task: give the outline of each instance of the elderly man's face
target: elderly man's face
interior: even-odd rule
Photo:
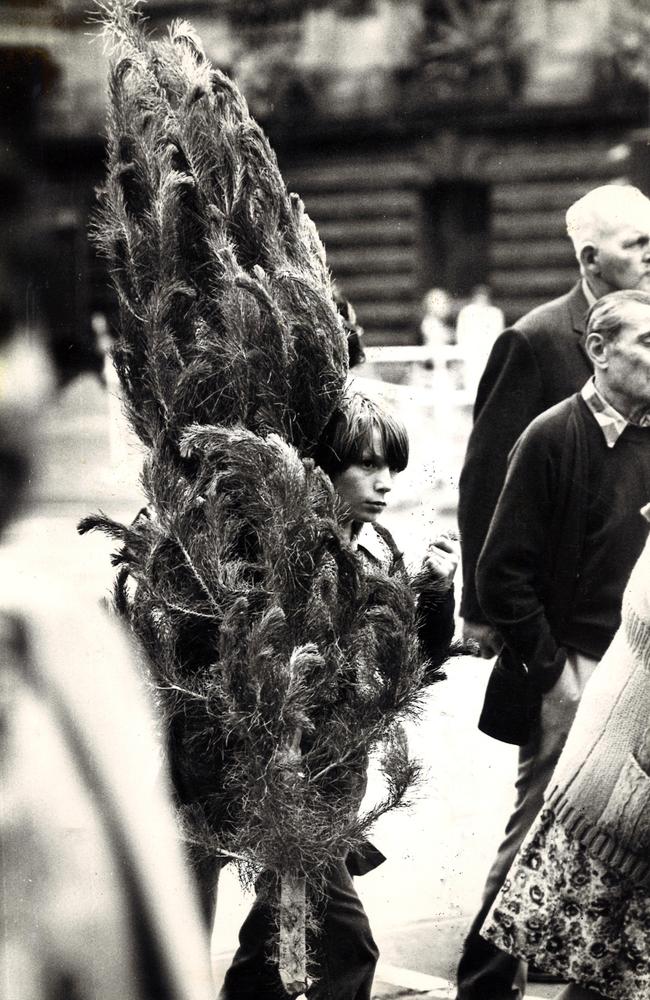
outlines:
[[[606,345],[606,366],[601,375],[604,387],[609,391],[611,397],[625,403],[620,412],[646,411],[650,406],[650,306],[639,302],[629,301],[622,306],[623,321],[619,333]]]
[[[602,225],[596,248],[596,261],[600,280],[606,287],[605,292],[627,289],[637,289],[650,292],[650,201],[646,211],[641,210],[635,218],[610,220]]]

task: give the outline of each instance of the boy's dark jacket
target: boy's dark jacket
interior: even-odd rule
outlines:
[[[443,594],[430,591],[420,594],[417,599],[418,629],[421,650],[429,664],[424,683],[439,679],[439,667],[448,658],[455,627],[454,618],[455,599],[453,586]],[[364,548],[362,542],[359,547],[360,555],[371,564],[378,564],[390,575],[398,574],[408,576],[402,553],[398,548],[390,531],[382,525],[367,526],[373,530],[384,544],[386,558],[382,558]],[[384,861],[385,857],[369,840],[358,850],[349,852],[346,859],[346,865],[351,875],[362,875],[372,870]]]
[[[418,594],[417,603],[418,634],[422,655],[428,659],[429,667],[425,679],[425,684],[435,679],[436,672],[448,657],[455,627],[454,618],[455,599],[453,585],[442,593],[434,588]],[[408,575],[404,561],[403,554],[398,548],[390,531],[382,525],[375,524],[371,526],[389,550],[390,560],[382,567],[391,575],[399,574],[408,580]],[[381,562],[371,553],[367,553],[365,548],[363,553],[369,561]]]

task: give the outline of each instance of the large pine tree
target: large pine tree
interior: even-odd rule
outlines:
[[[81,529],[100,528],[119,540],[115,601],[141,642],[163,714],[185,835],[196,849],[233,859],[245,879],[269,869],[294,891],[306,878],[310,903],[317,897],[323,874],[333,858],[356,846],[377,816],[402,802],[416,772],[398,721],[417,708],[423,671],[417,648],[414,602],[402,579],[364,572],[338,530],[336,502],[330,482],[308,457],[346,387],[346,340],[333,299],[323,248],[299,198],[286,192],[273,152],[234,84],[205,58],[201,43],[187,22],[174,22],[163,39],[149,35],[133,0],[114,0],[103,7],[104,28],[113,48],[106,181],[100,195],[94,235],[108,262],[119,301],[119,331],[114,357],[130,422],[148,451],[142,476],[149,507],[128,527],[99,514],[82,522]],[[383,748],[386,798],[366,815],[359,815],[359,796],[367,755]]]

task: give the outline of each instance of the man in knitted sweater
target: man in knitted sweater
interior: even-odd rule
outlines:
[[[506,643],[488,685],[480,727],[492,737],[521,743],[516,803],[495,862],[488,876],[483,903],[467,939],[483,950],[477,972],[466,971],[459,994],[465,1000],[512,1000],[523,995],[526,968],[485,941],[477,945],[478,931],[543,800],[543,794],[563,746],[585,684],[619,626],[623,589],[647,538],[648,524],[638,513],[650,494],[650,294],[630,289],[605,295],[589,310],[585,347],[595,373],[582,390],[538,416],[521,436],[511,454],[506,480],[477,566],[477,590],[484,614]],[[516,728],[529,728],[525,736],[513,732],[511,697],[515,690],[525,691]]]

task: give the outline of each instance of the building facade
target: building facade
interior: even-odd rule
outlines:
[[[336,0],[153,0],[144,6],[153,32],[178,15],[192,20],[211,59],[237,79],[275,146],[288,187],[301,195],[322,236],[337,285],[354,304],[369,343],[417,343],[423,294],[438,286],[461,302],[479,282],[487,284],[509,320],[572,285],[576,265],[564,229],[564,212],[571,202],[598,183],[631,177],[630,135],[648,124],[648,62],[650,19],[639,0]],[[92,312],[111,313],[112,305],[104,268],[94,256],[87,237],[88,218],[102,170],[107,56],[87,20],[87,0],[24,1],[7,6],[0,16],[1,54],[34,52],[56,70],[29,122],[38,156],[44,221],[59,251],[58,289],[66,306],[61,336],[87,337]]]

